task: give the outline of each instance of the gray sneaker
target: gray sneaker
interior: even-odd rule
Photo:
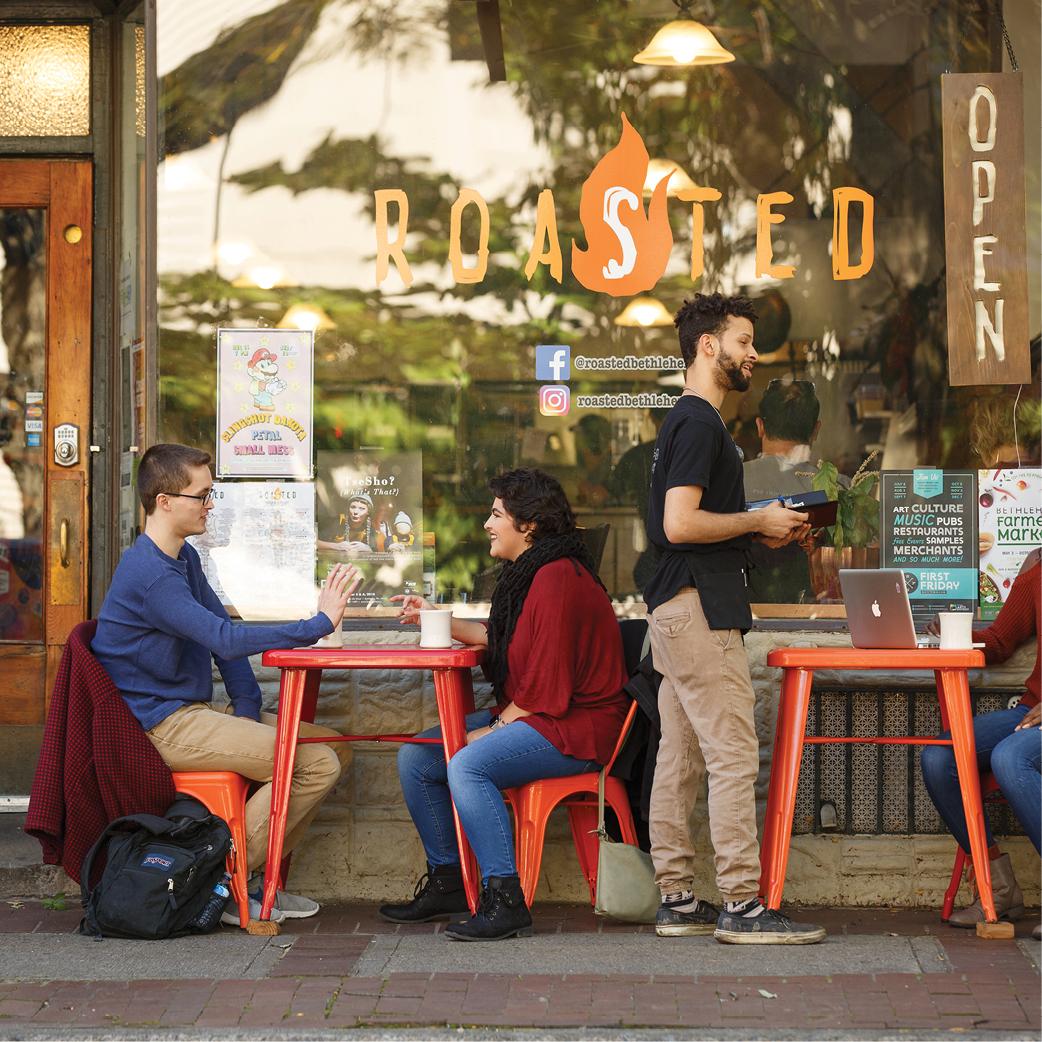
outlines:
[[[232,898],[221,917],[221,924],[240,927],[239,909],[237,902]],[[250,896],[249,903],[249,915],[251,920],[259,920],[261,915],[261,901]],[[287,916],[276,907],[271,910],[270,922],[280,922]]]
[[[309,898],[284,891],[278,889],[272,912],[271,920],[276,921],[276,912],[279,913],[279,919],[307,918],[315,915],[320,909],[319,903]],[[263,892],[261,888],[250,891],[251,913],[252,918],[252,906],[255,900],[259,905],[263,896]]]
[[[721,911],[713,935],[718,942],[732,944],[783,944],[790,945],[818,943],[825,938],[826,932],[824,928],[810,924],[796,923],[778,911],[764,907],[759,915],[751,916]]]
[[[656,934],[663,937],[678,936],[707,935],[714,932],[720,913],[718,909],[708,902],[699,900],[693,910],[681,911],[665,903],[661,904],[656,914]]]

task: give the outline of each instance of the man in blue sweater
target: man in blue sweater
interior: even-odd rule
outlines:
[[[269,649],[310,645],[339,628],[347,602],[361,577],[353,565],[336,565],[319,595],[317,615],[305,621],[270,625],[233,624],[204,575],[197,551],[185,539],[203,533],[212,504],[212,481],[208,453],[178,444],[157,444],[144,453],[139,468],[136,487],[146,515],[144,532],[121,557],[100,612],[92,649],[168,766],[175,771],[233,771],[262,784],[246,804],[247,862],[251,871],[261,868],[266,858],[276,716],[261,712],[261,693],[247,657]],[[302,838],[320,803],[335,784],[349,755],[346,743],[299,745],[293,775],[284,851],[289,852]],[[281,892],[271,919],[311,916],[319,910],[316,901]],[[216,662],[232,705],[225,707],[212,705],[212,661]],[[259,879],[251,883],[250,917],[259,918]],[[330,736],[337,732],[302,722],[301,736]],[[238,923],[237,913],[226,913],[225,922]]]

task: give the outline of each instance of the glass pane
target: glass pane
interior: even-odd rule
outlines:
[[[85,25],[32,26],[10,25],[0,27],[0,136],[75,136],[90,134],[90,46],[89,27]]]
[[[42,209],[0,208],[0,641],[42,642],[44,637],[42,528],[44,500],[44,414],[46,307],[45,213]]]
[[[158,212],[160,439],[215,446],[215,328],[305,324],[315,330],[315,443],[317,452],[422,453],[422,512],[440,598],[485,600],[494,580],[484,531],[489,477],[506,468],[532,464],[557,476],[600,554],[600,573],[622,612],[640,609],[640,594],[655,563],[644,532],[648,463],[664,400],[678,393],[678,341],[669,316],[694,292],[746,293],[756,298],[758,363],[749,392],[728,396],[722,417],[751,464],[766,455],[757,487],[780,493],[782,476],[807,485],[823,459],[849,484],[868,456],[868,471],[916,466],[978,467],[986,456],[965,435],[982,389],[946,386],[940,73],[986,69],[990,59],[986,21],[976,0],[874,5],[755,4],[726,0],[713,5],[720,42],[739,57],[732,65],[676,70],[632,63],[663,23],[663,5],[522,0],[500,5],[507,79],[490,84],[474,4],[364,5],[314,5],[244,0],[234,8],[157,0],[160,125]],[[620,137],[623,112],[641,136],[650,160],[679,167],[666,187],[674,248],[652,293],[664,310],[587,289],[575,276],[571,244],[589,245],[579,210],[583,183]],[[759,563],[755,600],[816,605],[836,599],[836,569],[875,561],[877,501],[868,493],[856,504],[861,524]],[[875,266],[861,279],[832,278],[833,189],[859,187],[875,199]],[[466,185],[480,193],[489,211],[487,273],[476,283],[454,280],[450,258],[453,201]],[[379,189],[399,189],[409,201],[408,229],[401,234],[412,282],[395,268],[377,281]],[[801,428],[766,438],[757,425],[773,380],[813,388],[815,413]],[[756,275],[757,198],[776,191],[792,197],[772,238],[775,263],[795,268],[791,279]],[[545,189],[551,189],[563,262],[559,278],[545,262],[526,274]],[[1037,459],[1038,408],[1023,395],[1017,416],[1023,459]],[[718,190],[695,240],[691,205],[675,193],[685,182]],[[480,222],[472,204],[461,218],[463,265],[475,266]],[[571,368],[540,362],[539,345],[570,347]],[[541,402],[540,387],[567,384],[571,397]],[[851,208],[850,241],[860,243],[861,210]],[[384,232],[394,242],[399,210],[391,205]],[[1038,123],[1037,99],[1026,96],[1029,126]],[[1003,438],[1013,412],[1002,398]],[[705,274],[690,277],[696,256]]]

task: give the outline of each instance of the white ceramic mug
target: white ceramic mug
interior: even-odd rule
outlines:
[[[419,611],[420,627],[420,647],[433,649],[450,647],[452,642],[451,633],[451,626],[452,614],[451,609],[430,609]]]
[[[957,611],[955,612],[939,612],[940,628],[940,648],[953,650],[958,649],[972,649],[973,641],[972,627],[973,619],[973,613],[969,611]]]

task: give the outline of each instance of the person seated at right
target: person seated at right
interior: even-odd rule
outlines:
[[[1036,642],[1035,667],[1025,683],[1026,690],[1015,707],[975,716],[973,722],[977,759],[981,771],[991,771],[1010,807],[1038,852],[1042,822],[1042,736],[1040,732],[1040,657],[1038,645],[1042,560],[1039,550],[1034,550],[1027,557],[999,614],[986,629],[975,631],[974,638],[985,643],[985,660],[989,665],[1006,661],[1019,647],[1034,638]],[[953,750],[948,746],[924,746],[921,755],[921,770],[929,796],[962,850],[969,856],[969,841]],[[1009,855],[1001,852],[992,835],[990,824],[985,817],[993,896],[998,919],[1015,920],[1024,915],[1023,895],[1013,873]],[[971,928],[986,919],[979,897],[968,907],[955,911],[948,920],[953,927]],[[936,632],[936,623],[927,629]],[[1040,936],[1036,925],[1033,936]]]
[[[495,499],[484,527],[490,538],[490,555],[505,562],[496,582],[488,624],[452,618],[452,638],[468,644],[488,647],[485,669],[498,706],[467,715],[467,744],[447,765],[441,744],[403,745],[398,755],[398,768],[406,804],[426,852],[427,870],[409,903],[382,905],[378,914],[395,923],[422,922],[468,912],[453,816],[453,804],[477,859],[483,884],[480,909],[469,921],[453,922],[444,932],[452,939],[470,941],[497,940],[530,932],[532,921],[518,877],[511,821],[501,791],[537,780],[596,771],[611,758],[630,700],[622,689],[627,679],[620,631],[609,596],[598,578],[565,494],[556,479],[535,469],[516,469],[488,482]],[[433,607],[416,595],[394,597],[403,604],[401,622],[416,622],[418,611]],[[440,729],[432,728],[421,737],[440,737]]]
[[[318,612],[309,620],[273,625],[234,624],[204,575],[197,550],[185,538],[203,534],[214,499],[208,453],[179,444],[156,444],[143,455],[137,474],[137,491],[146,515],[144,533],[123,553],[102,606],[92,650],[171,771],[231,771],[262,784],[246,805],[246,860],[251,873],[263,868],[266,861],[276,716],[261,712],[261,693],[247,657],[269,649],[310,645],[340,627],[345,607],[361,576],[352,565],[335,566],[318,598]],[[284,852],[290,852],[302,839],[323,798],[331,791],[350,755],[346,743],[299,745],[292,780]],[[271,919],[313,916],[320,908],[314,900],[280,891]],[[215,660],[232,705],[221,708],[213,706],[212,664]],[[260,918],[261,878],[250,880],[250,918]],[[336,731],[301,722],[300,736],[334,736]],[[226,911],[222,921],[238,925],[238,912]]]

